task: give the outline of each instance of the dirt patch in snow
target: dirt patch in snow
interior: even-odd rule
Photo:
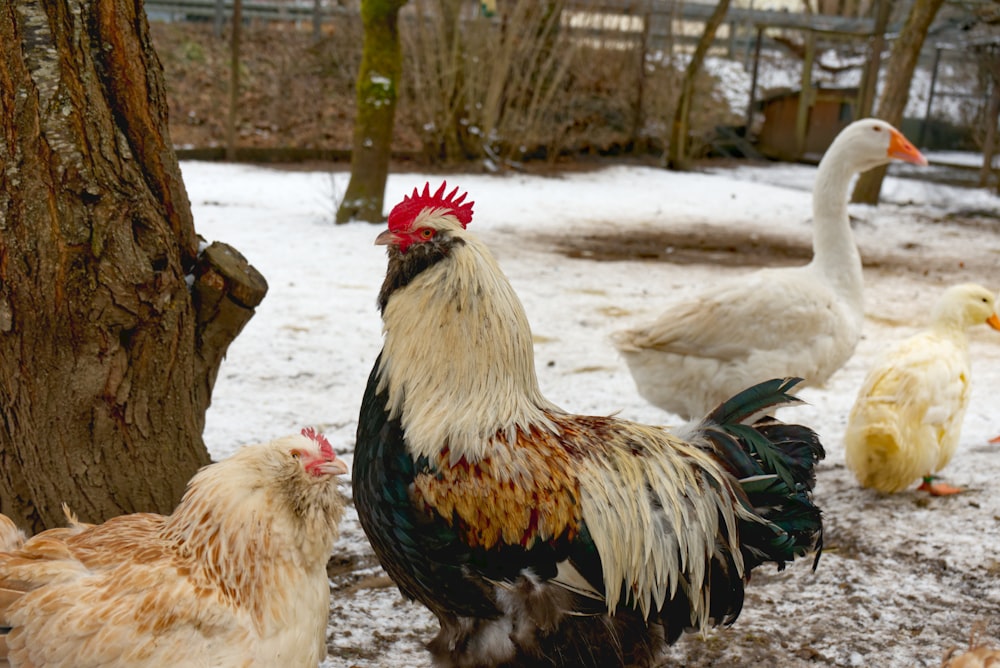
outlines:
[[[623,232],[588,232],[570,235],[538,235],[537,240],[569,258],[606,262],[635,260],[672,263],[678,265],[721,265],[731,267],[772,267],[802,265],[812,258],[812,247],[808,240],[791,239],[786,236],[751,230],[744,227],[724,227],[694,223],[675,229],[645,229]],[[982,255],[944,256],[931,252],[924,240],[914,240],[898,248],[873,248],[861,250],[865,269],[927,276],[933,274],[943,281],[956,282],[967,280],[969,276],[991,276],[1000,260],[996,255]],[[946,217],[922,221],[926,225],[943,224],[959,226],[968,231],[992,232],[998,225],[997,219],[980,217],[972,212],[964,217],[952,213]]]

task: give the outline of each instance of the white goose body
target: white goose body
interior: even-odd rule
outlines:
[[[864,321],[862,263],[851,228],[847,210],[848,189],[854,174],[897,159],[926,165],[924,157],[886,122],[870,119],[854,122],[841,132],[823,157],[817,172],[813,198],[813,259],[806,266],[764,269],[714,286],[697,297],[672,306],[650,324],[615,333],[613,340],[627,362],[640,394],[649,402],[686,419],[699,418],[728,397],[753,384],[775,377],[798,376],[811,385],[821,385],[852,356]]]
[[[957,448],[970,393],[970,361],[966,329],[984,323],[1000,330],[1000,319],[996,314],[993,294],[984,287],[974,284],[963,284],[947,289],[935,309],[931,325],[928,329],[902,341],[884,353],[868,373],[851,411],[845,437],[845,461],[862,486],[888,493],[900,492],[922,477],[930,477],[948,464]],[[926,490],[936,493],[928,480]]]

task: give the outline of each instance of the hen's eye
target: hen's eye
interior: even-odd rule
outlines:
[[[294,450],[290,453],[292,458],[297,460],[301,458],[301,452],[297,450]]]

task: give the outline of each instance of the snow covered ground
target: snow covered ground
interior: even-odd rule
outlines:
[[[782,415],[819,431],[829,454],[819,469],[816,499],[826,516],[826,550],[815,574],[802,562],[781,573],[755,571],[742,615],[732,627],[684,638],[671,651],[669,663],[686,666],[938,666],[946,649],[964,645],[974,624],[985,624],[987,637],[1000,638],[1000,493],[994,490],[999,448],[986,442],[1000,433],[1000,334],[984,327],[972,332],[973,395],[958,454],[945,472],[947,481],[970,488],[963,496],[929,499],[911,491],[888,498],[860,489],[844,466],[842,436],[849,408],[872,357],[881,346],[915,332],[944,286],[970,280],[1000,289],[1000,198],[984,192],[889,176],[879,207],[851,207],[866,269],[866,330],[854,358],[823,388],[803,391],[807,404]],[[665,305],[726,275],[746,272],[771,258],[746,256],[731,264],[569,258],[559,250],[557,239],[591,234],[701,231],[715,238],[771,235],[803,249],[810,245],[811,187],[815,167],[765,164],[681,174],[643,167],[619,167],[555,176],[446,175],[476,201],[473,228],[489,243],[520,295],[533,327],[540,384],[549,398],[569,411],[600,414],[618,411],[623,417],[656,424],[677,424],[677,419],[643,402],[607,337],[611,331],[656,315]],[[266,276],[271,290],[256,315],[233,344],[219,374],[204,436],[211,452],[219,459],[241,446],[314,425],[322,429],[350,464],[359,405],[368,373],[382,343],[375,299],[385,271],[384,250],[371,243],[382,227],[359,223],[333,225],[334,201],[348,183],[344,172],[274,170],[240,165],[183,162],[182,167],[200,235],[234,245]],[[351,507],[334,551],[328,668],[427,667],[430,660],[421,645],[437,631],[433,617],[419,605],[405,602],[377,566]],[[397,172],[388,178],[387,209],[414,187],[443,177]]]

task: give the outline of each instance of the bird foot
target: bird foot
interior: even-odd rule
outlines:
[[[933,482],[933,480],[925,478],[917,490],[928,492],[931,496],[944,496],[958,494],[964,491],[962,488],[957,487],[941,482]]]

